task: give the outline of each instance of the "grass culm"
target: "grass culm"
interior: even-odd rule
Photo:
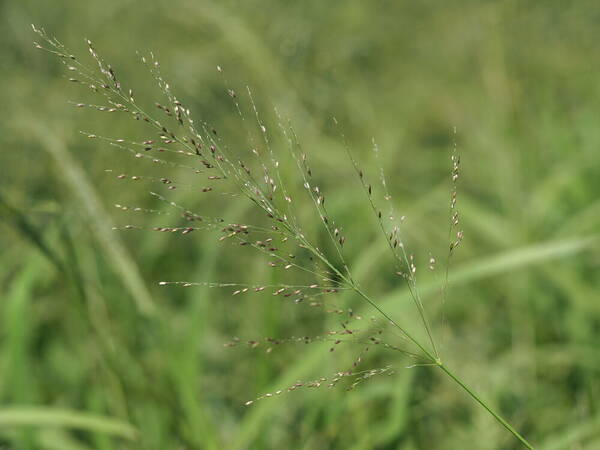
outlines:
[[[332,376],[295,384],[245,402],[249,407],[257,401],[303,387],[335,386],[342,383],[350,390],[371,378],[392,373],[391,366],[369,369],[362,368],[364,350],[377,346],[393,351],[410,361],[410,366],[428,367],[441,373],[482,407],[526,448],[534,448],[499,412],[469,387],[444,361],[443,352],[431,324],[417,280],[417,269],[437,270],[438,260],[431,255],[425,264],[418,264],[402,233],[404,217],[396,212],[384,170],[380,165],[375,184],[358,161],[335,120],[333,125],[345,147],[347,158],[365,197],[365,206],[371,209],[377,227],[389,250],[391,272],[406,286],[419,320],[420,331],[416,334],[401,320],[387,313],[356,277],[346,255],[346,247],[352,238],[346,231],[352,224],[343,224],[329,213],[327,198],[316,174],[320,170],[310,164],[309,152],[304,150],[293,126],[278,110],[273,111],[278,126],[272,131],[263,120],[250,89],[246,88],[241,94],[228,86],[223,69],[216,67],[224,80],[226,93],[241,121],[248,130],[247,148],[242,150],[227,144],[225,137],[207,121],[196,121],[187,106],[173,92],[170,85],[162,76],[159,63],[153,55],[140,55],[140,59],[156,82],[164,101],[155,103],[151,113],[144,101],[138,101],[133,90],[125,87],[114,68],[100,56],[90,41],[86,41],[89,53],[96,66],[92,69],[42,29],[34,27],[41,40],[35,46],[57,56],[67,69],[67,80],[97,95],[103,103],[75,102],[74,107],[91,109],[108,114],[120,114],[146,126],[140,139],[103,136],[94,132],[82,132],[88,138],[101,140],[115,149],[156,167],[140,175],[108,169],[108,174],[126,182],[144,182],[157,187],[151,191],[154,201],[167,204],[179,219],[177,224],[154,226],[128,224],[117,228],[186,235],[201,230],[218,233],[217,239],[241,252],[241,247],[250,247],[266,259],[268,267],[283,273],[276,284],[262,283],[160,280],[162,286],[202,286],[231,290],[234,297],[268,292],[300,306],[322,307],[323,313],[338,313],[345,318],[339,328],[314,337],[264,339],[268,348],[287,342],[310,342],[314,340],[331,342],[330,352],[343,342],[359,344],[363,350],[350,369],[337,372]],[[234,223],[223,217],[199,214],[169,197],[176,190],[191,190],[199,195],[219,195],[219,202],[242,197],[253,205],[255,222]],[[460,172],[460,158],[455,144],[451,151],[450,189],[447,254],[443,257],[442,286],[439,295],[442,304],[446,302],[451,261],[464,236],[457,207],[457,191]],[[334,299],[339,292],[351,293],[369,305],[375,317],[365,321],[346,307],[339,307]],[[301,200],[312,204],[313,214],[308,220],[300,215],[294,205]],[[150,214],[165,215],[161,210],[117,204],[118,209]],[[170,167],[195,179],[194,183],[181,182],[165,173]],[[261,341],[233,339],[226,347],[248,344],[251,348],[261,345]],[[291,179],[281,166],[292,164],[296,169],[300,179]],[[292,195],[298,183],[305,193],[304,201]],[[307,230],[320,233],[328,238],[324,243],[318,242]],[[355,328],[356,321],[369,322],[360,329]],[[375,158],[379,152],[377,145],[373,143]]]

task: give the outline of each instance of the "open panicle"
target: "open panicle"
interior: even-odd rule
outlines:
[[[306,382],[299,381],[285,388],[247,401],[246,405],[301,388],[334,387],[344,382],[348,391],[375,377],[393,374],[392,366],[356,371],[373,348],[391,351],[411,360],[409,367],[430,366],[451,379],[524,445],[533,448],[516,430],[448,368],[442,360],[417,283],[417,260],[407,247],[402,231],[405,217],[396,213],[377,144],[373,139],[372,148],[378,167],[379,186],[374,186],[354,155],[344,133],[340,132],[344,147],[394,262],[394,271],[404,281],[418,315],[423,338],[413,330],[409,320],[393,318],[358,281],[345,252],[346,228],[336,221],[322,188],[319,166],[312,167],[293,125],[274,109],[279,124],[271,129],[257,106],[252,89],[245,87],[252,121],[247,118],[239,95],[229,84],[221,67],[216,67],[224,80],[226,96],[231,99],[249,140],[244,146],[232,145],[205,116],[195,120],[191,111],[175,94],[161,73],[160,65],[153,53],[139,56],[160,90],[163,101],[153,103],[151,115],[137,100],[132,89],[125,87],[113,67],[100,56],[90,40],[85,42],[96,67],[91,69],[42,29],[32,27],[44,44],[36,43],[36,47],[57,56],[66,67],[69,82],[87,88],[102,99],[98,103],[72,102],[76,107],[104,113],[124,113],[145,127],[142,139],[104,137],[88,131],[84,134],[132,156],[162,170],[177,170],[177,176],[107,169],[117,180],[150,184],[159,187],[151,192],[155,203],[166,205],[167,212],[151,205],[137,207],[114,205],[122,212],[147,213],[171,219],[176,223],[149,226],[129,224],[115,228],[125,230],[149,230],[186,236],[197,230],[217,232],[219,242],[233,245],[241,256],[243,246],[256,251],[275,272],[270,273],[273,282],[249,282],[159,281],[160,286],[203,287],[230,290],[234,302],[250,296],[277,298],[293,305],[305,305],[329,318],[323,331],[300,337],[271,337],[247,340],[236,338],[224,345],[232,348],[243,344],[253,348],[264,348],[267,354],[282,344],[323,342],[335,358],[340,344],[360,346],[360,353],[352,360],[350,369]],[[456,205],[460,161],[455,143],[452,150],[449,244],[441,301],[446,302],[450,261],[463,238]],[[246,198],[254,208],[251,221],[195,213],[183,205],[191,196],[195,201],[220,200],[210,205],[222,214],[224,201]],[[308,233],[302,225],[297,208],[301,199],[291,201],[295,186],[302,187],[319,224]],[[300,180],[288,180],[282,164],[283,156],[275,146],[283,140],[291,164],[296,166]],[[376,317],[366,320],[351,309],[353,300],[361,301],[371,308]],[[436,270],[436,258],[430,254],[427,263],[430,270]],[[383,198],[386,212],[379,206]],[[328,242],[321,245],[323,235]]]

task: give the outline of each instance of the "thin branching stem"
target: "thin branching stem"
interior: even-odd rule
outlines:
[[[169,101],[175,113],[177,122],[184,128],[184,132],[171,132],[136,103],[131,90],[126,94],[112,69],[95,51],[91,42],[87,40],[88,48],[106,82],[99,78],[74,56],[69,54],[60,42],[34,27],[34,31],[49,44],[50,48],[36,46],[60,57],[69,70],[80,74],[83,80],[69,79],[87,86],[107,99],[111,110],[133,113],[134,118],[143,120],[159,131],[159,135],[186,148],[191,156],[198,155],[207,169],[215,168],[222,177],[231,179],[240,192],[267,214],[275,224],[272,229],[244,226],[243,231],[273,232],[294,240],[316,258],[317,270],[308,269],[284,256],[276,254],[276,249],[267,249],[257,243],[242,240],[237,229],[229,229],[222,239],[235,238],[245,245],[249,245],[284,264],[285,269],[293,267],[319,277],[337,289],[351,290],[378,312],[380,316],[417,349],[413,352],[384,343],[385,348],[399,351],[413,358],[422,358],[423,362],[413,366],[436,366],[459,386],[528,449],[534,449],[532,445],[495,410],[442,362],[417,287],[413,257],[408,257],[397,226],[388,239],[385,224],[372,196],[371,186],[366,181],[343,136],[346,151],[365,191],[371,208],[378,218],[379,226],[399,268],[405,265],[408,272],[404,277],[429,340],[422,342],[387,313],[355,281],[345,260],[342,249],[345,237],[340,236],[340,231],[328,214],[324,204],[325,199],[318,187],[311,184],[311,171],[293,128],[280,125],[303,179],[304,185],[332,242],[339,261],[333,255],[329,257],[304,235],[290,206],[291,200],[280,173],[279,165],[253,99],[252,92],[247,89],[253,110],[275,173],[276,181],[270,177],[270,170],[266,164],[262,164],[266,183],[259,182],[243,162],[227,158],[231,151],[213,129],[209,130],[206,121],[197,130],[188,110],[183,107],[160,74],[158,63],[151,54],[150,72]],[[453,158],[450,236],[458,221],[458,214],[454,211],[459,161],[454,144]],[[355,376],[351,389],[367,378],[390,371],[386,368],[353,373],[349,371],[337,375],[331,380],[332,386],[345,376]],[[165,282],[159,284],[203,285],[210,287],[238,287],[234,295],[253,288],[261,290],[274,285],[255,286],[250,284]],[[448,280],[448,269],[453,251],[463,237],[459,230],[455,241],[450,244],[441,301],[445,302]],[[289,288],[320,289],[315,295],[326,293],[328,288],[318,285],[283,285],[277,285],[276,295]],[[135,152],[130,146],[139,146],[141,143],[101,138],[124,149]],[[275,191],[279,188],[289,214],[283,214]],[[153,193],[159,199],[182,211],[186,215],[191,213],[179,205]],[[215,218],[208,218],[205,226],[213,229],[223,221]],[[391,204],[383,170],[380,171],[386,199]],[[172,231],[185,230],[184,234],[196,228],[171,227],[166,229]],[[171,167],[193,168],[157,159],[162,164],[175,164]],[[157,105],[162,110],[172,116],[170,109]],[[319,381],[306,384],[310,387],[321,385]],[[238,103],[234,100],[239,114],[244,118]],[[105,106],[87,105],[105,111]],[[206,153],[202,144],[209,147],[210,154]],[[205,154],[215,165],[204,159]],[[303,385],[297,384],[287,390]],[[145,177],[152,182],[157,180]]]
[[[406,279],[410,295],[416,307],[425,329],[436,359],[440,359],[431,328],[424,309],[416,284],[416,280],[403,243],[404,242],[400,242],[400,246],[406,268],[408,275]],[[402,260],[400,258],[394,245],[391,240],[387,238],[387,233],[379,211],[375,204],[372,196],[371,187],[365,182],[364,175],[352,153],[343,133],[342,138],[344,141],[344,147],[353,167],[357,174],[370,206],[377,219],[380,230],[398,265],[397,267],[401,269]]]
[[[443,364],[439,363],[439,368],[473,398],[478,403],[485,409],[505,428],[527,448],[533,450],[534,448],[522,435],[503,418],[489,405],[480,397],[474,392],[459,378]]]

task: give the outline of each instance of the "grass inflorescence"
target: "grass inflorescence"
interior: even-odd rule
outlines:
[[[339,326],[317,335],[272,337],[246,339],[234,338],[223,345],[227,348],[243,345],[270,353],[279,346],[324,342],[332,353],[341,345],[354,344],[359,352],[349,366],[331,375],[296,383],[245,402],[248,407],[258,401],[303,388],[336,387],[342,383],[349,391],[374,377],[395,374],[394,365],[374,368],[364,368],[369,349],[375,346],[393,351],[409,360],[408,367],[427,366],[440,371],[477,402],[527,448],[533,448],[518,432],[444,363],[442,351],[435,335],[417,279],[421,266],[436,272],[439,259],[430,254],[425,263],[419,264],[402,235],[404,216],[396,212],[383,166],[373,178],[364,170],[341,132],[347,156],[393,261],[389,269],[408,289],[426,339],[422,339],[398,318],[392,317],[362,285],[356,277],[346,255],[346,247],[352,236],[345,231],[350,228],[330,213],[328,198],[316,174],[320,168],[312,166],[309,154],[303,148],[293,126],[276,109],[277,127],[270,131],[261,116],[250,88],[245,88],[243,96],[250,104],[250,118],[243,111],[242,96],[224,80],[226,93],[248,132],[247,149],[231,148],[218,129],[207,121],[195,121],[192,112],[173,92],[170,85],[162,76],[159,63],[152,53],[139,56],[160,89],[163,101],[154,103],[152,111],[138,101],[133,89],[126,87],[115,69],[100,56],[91,41],[86,40],[89,54],[97,67],[91,68],[42,29],[33,28],[42,40],[34,46],[56,55],[66,67],[68,81],[93,92],[103,103],[72,102],[76,108],[87,108],[101,113],[122,114],[144,125],[144,138],[106,137],[93,132],[81,132],[87,138],[100,140],[115,149],[160,169],[174,168],[189,175],[182,181],[163,173],[127,172],[112,167],[106,171],[119,182],[138,183],[152,186],[151,195],[158,204],[166,204],[170,210],[115,204],[118,210],[175,218],[176,223],[148,226],[131,222],[114,228],[122,230],[146,230],[185,236],[197,231],[215,232],[218,240],[239,251],[245,246],[263,257],[268,268],[284,272],[285,283],[254,282],[158,280],[159,286],[202,287],[230,290],[232,296],[270,295],[303,307],[320,308],[323,314],[337,315]],[[168,196],[181,189],[207,196],[207,202],[223,202],[244,196],[258,214],[254,223],[231,222],[228,218],[200,214]],[[450,213],[448,229],[448,249],[443,274],[442,303],[446,301],[451,259],[464,237],[457,208],[457,185],[460,174],[460,160],[455,143],[451,151],[450,192]],[[314,213],[311,220],[316,221],[327,241],[324,245],[307,232],[306,219],[297,213],[293,186],[302,184],[306,200],[312,204]],[[371,307],[373,317],[363,318],[335,298],[340,292],[351,293]],[[289,179],[281,169],[284,158],[296,166],[299,179]],[[373,150],[377,159],[380,150],[374,141]],[[224,69],[218,65],[217,72],[224,76]],[[278,144],[287,147],[283,153]]]

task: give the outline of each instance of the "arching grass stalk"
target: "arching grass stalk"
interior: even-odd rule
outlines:
[[[372,188],[346,144],[346,150],[393,257],[397,275],[404,278],[428,338],[428,344],[423,344],[382,309],[360,286],[354,278],[344,256],[345,235],[342,227],[338,225],[325,207],[325,197],[313,175],[307,159],[291,126],[279,125],[302,177],[303,185],[334,248],[330,254],[318,247],[305,233],[293,211],[292,199],[284,185],[266,128],[259,116],[250,89],[248,94],[269,162],[261,159],[257,147],[242,155],[234,153],[224,142],[217,131],[206,122],[196,125],[188,109],[172,94],[169,86],[160,74],[158,61],[152,56],[142,58],[169,103],[155,103],[160,119],[137,104],[131,89],[124,88],[112,67],[99,56],[91,42],[87,40],[88,50],[98,67],[99,75],[82,63],[59,42],[34,26],[35,31],[49,47],[36,46],[58,56],[73,76],[68,78],[70,82],[81,85],[99,95],[107,103],[101,106],[79,103],[74,105],[106,112],[124,114],[139,122],[148,124],[152,134],[141,142],[100,137],[89,133],[88,138],[100,138],[142,160],[150,161],[159,167],[168,166],[191,171],[203,184],[196,192],[205,193],[218,189],[218,184],[230,181],[238,193],[248,198],[268,219],[269,227],[227,222],[223,219],[201,216],[186,209],[160,194],[152,195],[179,210],[186,226],[153,227],[154,231],[187,234],[195,230],[208,229],[224,233],[219,239],[256,249],[272,260],[267,263],[272,268],[297,269],[298,276],[313,277],[318,281],[256,286],[238,283],[215,283],[210,285],[224,287],[238,287],[231,295],[275,289],[272,295],[284,297],[295,296],[295,304],[322,295],[332,294],[342,289],[351,290],[378,312],[382,318],[418,349],[419,354],[403,351],[408,355],[419,358],[428,366],[436,366],[459,386],[527,448],[532,449],[532,445],[442,362],[417,286],[414,255],[407,253],[400,231],[401,218],[397,223],[382,168],[380,174],[386,201],[390,204],[390,228],[386,228],[381,210],[377,207]],[[450,236],[460,221],[455,210],[459,160],[454,147],[452,174]],[[168,191],[184,185],[165,177],[128,176],[120,174],[117,179],[146,180],[161,183]],[[462,241],[463,231],[457,231],[448,253],[448,264],[454,250]],[[184,165],[163,158],[166,153],[192,162]],[[235,91],[229,89],[228,94],[233,99],[239,114],[243,117]],[[180,284],[188,286],[200,283],[160,281],[159,285]],[[352,372],[338,372],[331,386]],[[387,372],[387,368],[368,372],[368,376]],[[306,252],[315,264],[302,262]],[[342,323],[344,336],[354,334]],[[384,342],[369,335],[370,340],[378,344]],[[144,229],[132,224],[123,229]],[[430,269],[435,264],[434,258],[430,258]],[[441,296],[446,297],[446,285]],[[334,345],[343,341],[337,338]],[[190,226],[199,222],[204,225]]]

